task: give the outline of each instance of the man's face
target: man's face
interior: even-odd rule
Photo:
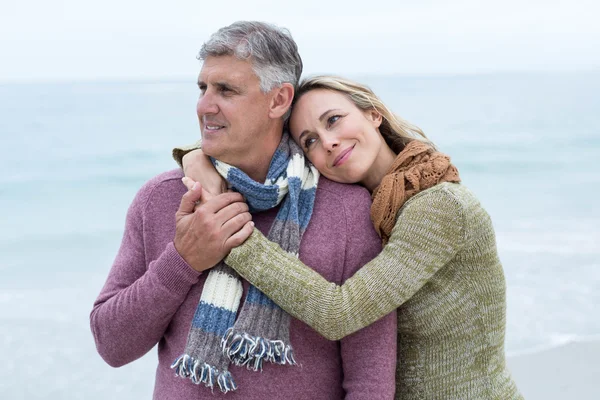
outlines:
[[[261,144],[269,133],[269,126],[271,122],[269,115],[270,94],[261,92],[259,79],[254,72],[250,61],[240,60],[233,56],[206,57],[199,76],[198,83],[201,92],[197,105],[197,112],[201,131],[203,152],[208,155],[232,165],[239,165],[240,161],[252,154],[261,151]]]

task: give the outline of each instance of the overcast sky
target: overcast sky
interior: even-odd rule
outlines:
[[[214,0],[105,0],[92,2],[83,0],[0,0],[0,81],[55,81],[121,79],[188,78],[198,72],[199,62],[194,58],[202,43],[214,31],[239,19],[267,21],[289,28],[298,43],[307,73],[335,73],[343,75],[372,74],[443,74],[509,71],[600,70],[600,0],[492,0],[333,1],[321,0],[284,1]]]

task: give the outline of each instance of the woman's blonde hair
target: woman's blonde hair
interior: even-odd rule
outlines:
[[[312,90],[321,89],[332,90],[346,95],[359,109],[364,111],[375,110],[382,115],[382,122],[379,129],[384,139],[388,145],[396,154],[400,153],[409,142],[416,139],[421,140],[433,145],[419,127],[414,125],[394,114],[374,93],[369,87],[340,77],[334,76],[321,75],[303,79],[300,83],[295,96],[294,103],[298,101],[301,96]]]

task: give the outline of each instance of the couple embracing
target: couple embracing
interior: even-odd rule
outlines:
[[[155,176],[140,189],[129,209],[122,243],[106,282],[91,311],[91,326],[99,354],[115,368],[141,357],[158,344],[158,363],[154,392],[155,399],[227,398],[245,399],[522,399],[505,365],[505,282],[490,218],[472,193],[460,181],[459,173],[448,156],[438,151],[419,128],[398,117],[366,86],[339,77],[319,76],[300,81],[302,63],[296,44],[286,30],[259,22],[239,21],[214,33],[200,50],[199,98],[197,106],[201,137],[199,144],[174,150],[173,155],[182,168]]]

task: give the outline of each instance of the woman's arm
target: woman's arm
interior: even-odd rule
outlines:
[[[217,195],[227,191],[227,183],[218,173],[214,167],[208,156],[204,154],[201,148],[201,142],[200,141],[195,144],[173,149],[173,157],[182,169],[186,177],[190,178],[192,182],[183,180],[189,190],[193,182],[199,182],[204,189],[213,195]]]
[[[172,156],[179,166],[179,167],[183,169],[183,159],[185,155],[197,149],[201,149],[201,141],[197,141],[196,143],[189,145],[173,148],[172,152]]]
[[[374,322],[397,308],[413,296],[436,272],[453,258],[463,245],[464,237],[464,218],[462,205],[450,191],[442,186],[437,186],[415,196],[407,202],[400,212],[389,242],[378,256],[364,266],[341,286],[330,282],[292,256],[281,250],[277,244],[271,242],[256,230],[244,244],[232,250],[224,261],[293,316],[303,321],[330,340],[338,340]]]

